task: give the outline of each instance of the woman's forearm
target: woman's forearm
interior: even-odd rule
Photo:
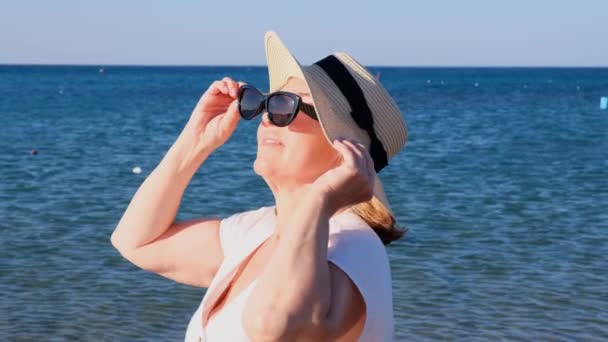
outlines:
[[[119,250],[128,251],[142,246],[154,240],[167,230],[174,221],[177,214],[182,197],[191,179],[204,160],[208,157],[209,153],[193,153],[191,138],[183,132],[178,138],[165,155],[162,160],[144,181],[135,194],[114,231],[111,238],[113,245]]]
[[[323,196],[316,196],[310,193],[303,200],[301,205],[290,215],[287,221],[277,223],[286,232],[282,235],[271,259],[260,276],[245,308],[245,326],[256,335],[271,339],[280,338],[280,334],[289,328],[300,326],[306,322],[318,323],[328,312],[331,299],[329,268],[327,262],[327,251],[330,211]]]

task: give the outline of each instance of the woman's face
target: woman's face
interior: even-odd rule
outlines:
[[[279,187],[295,188],[315,181],[321,174],[334,167],[339,155],[329,143],[324,135],[319,122],[311,118],[302,112],[299,112],[294,121],[286,127],[279,127],[274,125],[269,121],[267,112],[263,114],[262,120],[258,128],[257,136],[258,144],[257,157],[254,163],[254,170],[267,181]],[[308,88],[303,80],[298,78],[290,78],[286,85],[281,88],[282,91],[288,91],[299,95],[305,103],[312,104],[312,99]]]

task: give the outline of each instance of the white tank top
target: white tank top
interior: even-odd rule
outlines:
[[[392,298],[392,286],[389,261],[384,246],[374,231],[356,214],[350,209],[331,218],[328,245],[328,259],[346,273],[362,294],[366,307],[366,321],[359,341],[392,341],[394,325]],[[242,262],[273,233],[275,225],[275,206],[234,214],[222,220],[220,224],[220,239],[225,258],[205,294],[198,308],[190,320],[185,337],[185,342],[202,341],[214,342],[221,341],[250,341],[243,328],[242,317],[246,300],[257,282],[256,279],[215,313],[203,329],[202,316],[208,314],[212,303],[215,303],[224,290],[231,282]]]

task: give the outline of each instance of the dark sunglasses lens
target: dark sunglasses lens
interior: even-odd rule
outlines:
[[[269,114],[269,117],[274,124],[278,126],[285,126],[289,124],[295,114],[295,108],[297,103],[295,99],[289,96],[281,94],[271,96],[268,100],[268,106],[267,110]]]
[[[263,103],[263,95],[256,90],[251,88],[247,88],[242,90],[241,95],[239,99],[240,109],[240,113],[243,118],[247,120],[251,120],[253,118],[258,114]]]

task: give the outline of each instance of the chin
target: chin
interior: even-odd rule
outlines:
[[[253,169],[255,173],[263,178],[268,179],[272,179],[276,180],[285,178],[290,179],[297,175],[290,174],[290,170],[281,163],[279,158],[275,156],[274,157],[269,155],[263,154],[261,156],[259,153],[253,164]]]
[[[260,158],[259,155],[254,162],[253,165],[254,172],[262,177],[267,176],[273,173],[274,172],[272,172],[276,164],[271,161],[264,158]]]

